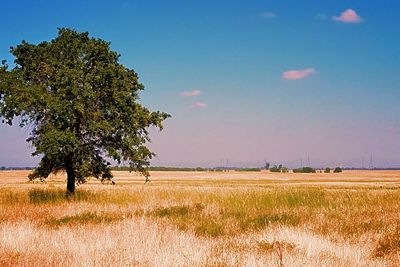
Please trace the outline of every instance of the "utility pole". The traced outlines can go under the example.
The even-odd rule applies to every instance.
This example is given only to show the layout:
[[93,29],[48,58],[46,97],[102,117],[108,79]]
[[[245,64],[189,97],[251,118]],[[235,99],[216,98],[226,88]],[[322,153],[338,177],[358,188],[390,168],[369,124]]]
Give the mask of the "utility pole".
[[370,168],[372,171],[374,167],[373,162],[373,156],[371,153],[370,158]]

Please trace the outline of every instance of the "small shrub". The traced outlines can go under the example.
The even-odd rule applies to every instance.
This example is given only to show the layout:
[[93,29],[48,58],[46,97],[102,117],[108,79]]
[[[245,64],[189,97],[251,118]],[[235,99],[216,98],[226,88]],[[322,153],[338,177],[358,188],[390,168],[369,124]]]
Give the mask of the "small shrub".
[[331,171],[331,170],[328,166],[324,171],[324,173],[330,173]]

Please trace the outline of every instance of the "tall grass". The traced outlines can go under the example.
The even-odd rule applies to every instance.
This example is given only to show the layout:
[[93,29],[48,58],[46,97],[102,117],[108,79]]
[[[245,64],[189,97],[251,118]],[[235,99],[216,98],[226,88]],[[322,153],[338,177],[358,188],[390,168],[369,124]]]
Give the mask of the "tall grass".
[[80,214],[69,216],[65,216],[61,218],[53,218],[47,219],[44,223],[45,226],[56,228],[63,226],[70,226],[86,224],[106,224],[111,223],[125,219],[125,215],[115,214],[108,214],[106,213],[100,214],[92,212],[85,212]]
[[[377,233],[394,225],[400,225],[400,195],[399,190],[334,190],[323,188],[290,187],[271,190],[207,190],[187,189],[179,190],[175,188],[166,189],[149,187],[145,190],[139,189],[134,190],[122,189],[110,191],[96,190],[92,191],[80,190],[72,197],[66,197],[64,190],[50,189],[34,189],[27,191],[13,191],[6,189],[0,189],[0,205],[9,212],[0,212],[0,219],[10,220],[10,216],[35,219],[35,214],[41,214],[55,210],[59,213],[67,207],[87,205],[93,208],[88,212],[106,211],[112,207],[127,216],[132,215],[142,215],[167,221],[183,229],[195,230],[200,235],[218,236],[207,232],[207,224],[217,226],[221,235],[241,234],[250,231],[258,231],[268,226],[278,225],[291,226],[303,226],[319,234],[329,235],[335,238],[358,238],[367,233]],[[17,211],[10,215],[9,209]],[[41,208],[44,204],[47,208]]]
[[[127,235],[129,231],[115,230],[119,227],[126,227],[128,220],[130,228],[139,220],[144,220],[147,224],[157,225],[157,232],[164,238],[170,238],[177,247],[179,243],[179,236],[190,239],[187,244],[195,246],[198,250],[204,245],[206,249],[202,250],[198,259],[182,261],[183,265],[234,265],[270,263],[276,264],[278,250],[284,262],[296,263],[296,255],[306,263],[323,262],[338,266],[361,261],[394,262],[400,251],[399,233],[400,225],[400,189],[395,186],[384,188],[373,186],[349,186],[343,187],[294,185],[253,187],[241,186],[240,181],[233,186],[211,180],[208,187],[198,186],[198,181],[192,183],[188,180],[169,185],[165,182],[147,185],[98,186],[90,186],[86,189],[80,188],[73,197],[66,197],[64,189],[31,187],[13,189],[0,187],[0,231],[6,234],[0,236],[0,265],[7,265],[7,259],[15,265],[23,265],[33,259],[27,253],[31,253],[50,265],[55,264],[42,257],[39,250],[24,252],[25,247],[20,244],[17,250],[10,240],[6,241],[7,229],[12,229],[13,233],[35,237],[23,242],[47,242],[44,238],[50,238],[57,247],[80,239],[79,244],[87,249],[97,238],[109,238],[110,244],[129,246],[118,237],[100,235],[101,228]],[[325,252],[330,255],[328,260],[323,260],[324,255],[309,256],[310,252],[306,241],[297,242],[296,237],[323,245]],[[87,239],[83,236],[59,243],[51,238],[52,235],[67,238],[69,232],[79,236],[88,233],[93,236]],[[156,262],[149,259],[131,258],[124,253],[118,255],[138,264],[152,264]],[[154,242],[161,247],[162,241],[147,232],[143,235],[152,236]],[[90,264],[96,265],[110,261],[89,259]],[[272,236],[276,236],[276,240],[267,240],[265,231]],[[52,250],[52,257],[59,259],[62,255]],[[170,234],[175,237],[163,235],[163,229],[170,229]],[[138,239],[136,235],[131,241],[138,247]],[[78,255],[95,257],[88,252]],[[153,228],[141,225],[146,231]],[[23,227],[27,227],[30,232],[24,232]],[[192,250],[184,257],[191,257]],[[342,248],[352,250],[348,254]],[[127,251],[131,251],[129,247],[122,247]],[[128,263],[122,259],[118,263]],[[18,229],[12,225],[21,225]],[[65,264],[77,263],[66,261]]]

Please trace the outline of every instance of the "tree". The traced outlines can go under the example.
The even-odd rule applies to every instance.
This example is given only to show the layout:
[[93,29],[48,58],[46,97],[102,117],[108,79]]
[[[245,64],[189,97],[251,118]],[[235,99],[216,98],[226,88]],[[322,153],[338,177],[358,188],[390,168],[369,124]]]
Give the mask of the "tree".
[[110,50],[110,43],[100,39],[91,38],[87,32],[80,33],[74,30],[62,28],[55,39],[35,45],[24,41],[9,51],[15,56],[15,67],[9,70],[7,63],[3,60],[0,70],[0,115],[2,122],[12,125],[14,117],[20,117],[19,127],[28,127],[32,130],[27,141],[32,143],[35,149],[33,156],[42,155],[40,163],[29,176],[31,180],[39,178],[44,180],[50,173],[65,170],[67,174],[67,192],[74,193],[76,182],[83,183],[90,175],[100,179],[111,179],[110,160],[128,163],[131,171],[139,171],[148,179],[149,174],[147,170],[150,159],[155,155],[144,145],[149,142],[148,127],[154,126],[162,130],[162,122],[171,115],[159,111],[153,112],[138,103],[139,98],[138,93],[145,88],[139,81],[136,72],[119,63],[119,54]]
[[265,170],[268,170],[270,167],[270,163],[269,162],[265,162]]
[[290,170],[287,168],[282,166],[282,164],[278,165],[280,166],[275,165],[269,169],[272,172],[281,172],[286,173]]
[[341,173],[342,172],[342,168],[338,167],[336,167],[333,172],[336,173]]
[[269,171],[274,172],[281,172],[281,168],[280,168],[276,165],[275,165],[269,169],[271,170]]
[[328,166],[324,171],[324,173],[330,173],[331,171],[331,170]]
[[293,169],[293,172],[296,173],[316,173],[316,170],[314,168],[310,167],[303,167],[301,168]]

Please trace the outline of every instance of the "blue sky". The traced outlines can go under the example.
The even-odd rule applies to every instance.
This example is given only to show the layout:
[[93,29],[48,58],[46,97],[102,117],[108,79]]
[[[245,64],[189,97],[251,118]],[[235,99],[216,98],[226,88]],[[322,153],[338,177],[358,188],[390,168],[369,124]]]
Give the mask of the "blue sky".
[[[140,101],[150,108],[169,112],[173,117],[167,121],[164,132],[152,131],[152,149],[158,154],[153,165],[212,166],[224,164],[250,166],[261,164],[265,160],[294,167],[306,163],[309,155],[312,166],[341,165],[361,166],[362,158],[367,166],[372,153],[375,166],[400,166],[400,29],[400,1],[316,1],[126,1],[9,1],[1,3],[2,17],[0,40],[0,58],[12,62],[8,48],[24,40],[34,43],[55,38],[58,27],[71,27],[111,42],[113,49],[121,54],[121,62],[137,72],[146,88]],[[39,160],[29,156],[31,150],[26,142],[27,130],[0,125],[0,165],[33,165]]]

